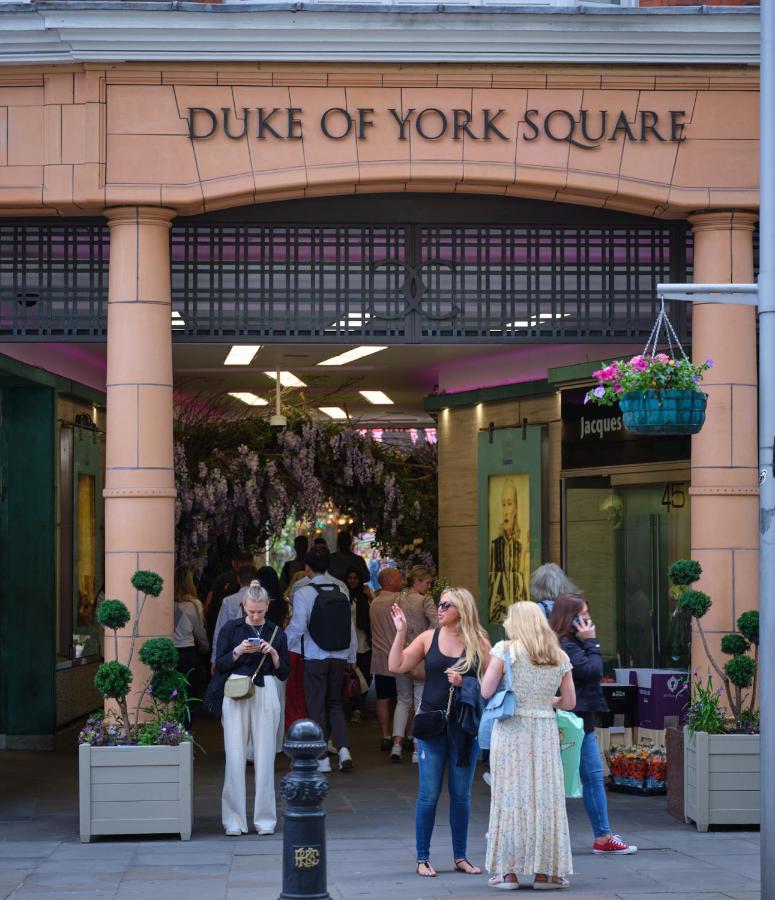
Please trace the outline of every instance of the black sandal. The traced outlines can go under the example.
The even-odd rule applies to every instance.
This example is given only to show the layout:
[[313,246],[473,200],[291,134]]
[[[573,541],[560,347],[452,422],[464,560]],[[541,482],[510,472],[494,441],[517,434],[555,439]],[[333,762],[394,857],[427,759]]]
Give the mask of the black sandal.
[[[454,861],[454,871],[469,875],[476,875],[481,874],[481,869],[470,862],[466,857],[463,857]],[[461,866],[461,863],[465,863],[473,869],[478,869],[480,871],[470,872]]]
[[[434,871],[430,871],[431,869],[430,863],[428,859],[417,860],[416,874],[421,877],[436,877],[437,873]],[[420,873],[420,866],[424,866],[428,871],[427,873]]]

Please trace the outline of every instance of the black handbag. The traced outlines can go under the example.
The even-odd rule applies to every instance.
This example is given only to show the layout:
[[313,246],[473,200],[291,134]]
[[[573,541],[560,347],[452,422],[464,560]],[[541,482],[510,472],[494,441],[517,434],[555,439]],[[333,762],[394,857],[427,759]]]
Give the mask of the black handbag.
[[426,740],[445,734],[451,710],[455,686],[450,686],[447,706],[446,710],[434,710],[416,713],[414,718],[413,733],[414,737],[420,740]]

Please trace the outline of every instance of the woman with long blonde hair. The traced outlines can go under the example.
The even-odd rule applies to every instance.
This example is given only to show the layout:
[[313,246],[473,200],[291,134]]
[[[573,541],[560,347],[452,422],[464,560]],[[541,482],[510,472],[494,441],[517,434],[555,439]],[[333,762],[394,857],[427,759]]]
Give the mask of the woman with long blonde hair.
[[[467,589],[447,588],[441,595],[437,613],[438,628],[425,630],[406,647],[407,620],[403,610],[397,604],[391,608],[396,635],[389,653],[388,666],[393,674],[406,674],[424,660],[425,680],[419,714],[448,710],[455,690],[473,691],[479,697],[479,685],[490,660],[490,642],[480,623],[475,599]],[[467,836],[472,785],[478,752],[476,740],[471,738],[454,718],[450,717],[441,733],[423,739],[418,737],[419,787],[416,810],[417,875],[434,878],[437,874],[429,860],[430,844],[445,768],[449,766],[450,817],[455,871],[467,874],[480,874],[481,870],[467,859]]]
[[490,884],[502,889],[515,890],[519,888],[518,876],[535,872],[534,890],[566,889],[570,884],[564,876],[573,872],[565,799],[559,735],[555,714],[556,709],[572,710],[576,702],[570,662],[540,608],[533,602],[518,602],[509,607],[504,623],[507,640],[495,644],[482,685],[482,695],[487,699],[496,692],[504,674],[506,664],[510,666],[512,686],[516,699],[516,713],[512,718],[496,720],[492,732],[490,756],[492,790],[486,866],[491,875]]

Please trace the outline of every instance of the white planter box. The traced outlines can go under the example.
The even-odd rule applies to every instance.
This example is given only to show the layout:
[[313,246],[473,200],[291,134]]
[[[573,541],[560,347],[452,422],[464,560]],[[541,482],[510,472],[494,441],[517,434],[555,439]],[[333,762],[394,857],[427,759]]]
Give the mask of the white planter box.
[[705,833],[711,825],[760,825],[760,739],[758,735],[712,735],[697,731],[691,736],[686,728],[684,734],[685,749],[684,758],[684,795],[686,820],[695,822],[698,830]]
[[94,835],[179,834],[182,840],[190,840],[192,825],[193,787],[192,769],[193,761],[193,743],[185,742],[176,747],[152,746],[104,747],[79,746],[80,840],[87,843]]

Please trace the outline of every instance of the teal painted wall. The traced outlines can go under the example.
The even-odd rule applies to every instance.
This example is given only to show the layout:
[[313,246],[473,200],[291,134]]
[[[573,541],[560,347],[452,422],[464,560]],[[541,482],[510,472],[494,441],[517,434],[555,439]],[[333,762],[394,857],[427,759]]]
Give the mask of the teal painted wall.
[[53,387],[36,385],[22,386],[0,386],[0,735],[53,735],[55,728],[56,581],[56,530],[55,467],[57,459],[56,438],[56,395]]

